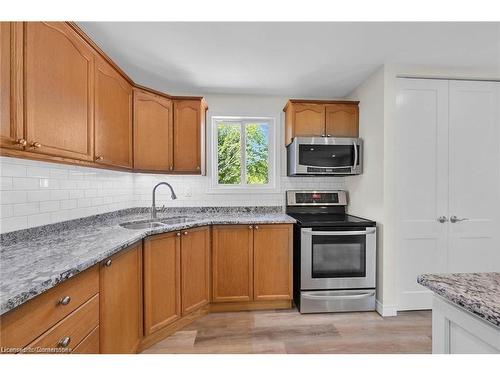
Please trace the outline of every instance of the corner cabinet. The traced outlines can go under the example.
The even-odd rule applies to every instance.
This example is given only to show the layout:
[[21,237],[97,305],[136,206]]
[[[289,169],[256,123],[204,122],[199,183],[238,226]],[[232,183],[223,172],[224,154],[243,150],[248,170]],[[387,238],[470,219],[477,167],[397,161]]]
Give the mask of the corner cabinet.
[[96,56],[95,83],[95,162],[101,164],[115,167],[131,169],[133,164],[132,157],[132,85],[102,57]]
[[205,120],[207,108],[205,101],[201,98],[194,100],[186,100],[182,99],[174,100],[173,144],[173,172],[191,174],[205,174]]
[[173,108],[172,100],[141,89],[134,89],[134,169],[141,171],[156,171],[167,172],[173,170],[172,138]]
[[328,100],[310,100],[290,99],[283,110],[285,113],[285,145],[290,144],[294,137],[358,137],[359,117],[358,101]]
[[116,353],[133,353],[137,351],[143,335],[142,294],[142,247],[139,242],[100,263],[100,323],[99,327],[100,339],[100,352],[109,354]]

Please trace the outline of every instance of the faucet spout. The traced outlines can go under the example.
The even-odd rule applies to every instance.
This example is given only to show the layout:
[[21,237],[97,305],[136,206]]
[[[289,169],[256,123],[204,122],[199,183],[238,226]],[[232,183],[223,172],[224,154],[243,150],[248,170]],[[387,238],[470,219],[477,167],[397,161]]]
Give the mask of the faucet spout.
[[164,185],[165,185],[170,188],[171,194],[171,198],[172,200],[177,199],[177,197],[174,191],[172,186],[169,183],[165,182],[161,182],[154,186],[154,187],[152,191],[152,201],[151,212],[151,216],[152,220],[157,218],[156,201],[156,190],[159,186]]

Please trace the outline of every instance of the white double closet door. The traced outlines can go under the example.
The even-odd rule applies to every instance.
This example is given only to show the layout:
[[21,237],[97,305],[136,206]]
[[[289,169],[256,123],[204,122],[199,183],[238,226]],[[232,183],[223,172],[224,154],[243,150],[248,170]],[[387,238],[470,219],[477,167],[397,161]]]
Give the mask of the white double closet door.
[[427,273],[470,272],[500,271],[500,83],[494,82],[415,79],[399,79],[396,100],[395,166],[396,176],[396,212],[395,239],[398,269],[399,310],[431,308],[431,293],[416,283],[417,275]]

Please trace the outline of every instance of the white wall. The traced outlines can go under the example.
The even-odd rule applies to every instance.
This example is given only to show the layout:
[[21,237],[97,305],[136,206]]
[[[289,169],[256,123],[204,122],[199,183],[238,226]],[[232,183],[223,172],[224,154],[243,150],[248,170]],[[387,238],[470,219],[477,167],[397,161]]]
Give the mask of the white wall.
[[384,231],[384,110],[384,67],[381,67],[351,93],[347,97],[352,100],[360,100],[359,136],[364,140],[363,174],[347,178],[345,184],[349,194],[349,200],[348,213],[368,218],[377,221],[377,293],[378,309],[382,313],[383,307],[385,282],[384,277],[386,273],[384,269],[384,249],[383,245]]
[[275,117],[277,129],[275,136],[279,149],[277,156],[278,175],[277,188],[270,192],[246,192],[242,194],[216,193],[210,190],[211,166],[211,138],[207,138],[207,176],[190,176],[139,174],[112,171],[5,157],[0,157],[0,166],[1,192],[0,199],[1,225],[0,232],[7,232],[136,206],[151,206],[151,189],[158,181],[166,181],[172,184],[178,196],[178,200],[170,201],[169,190],[163,187],[158,190],[157,205],[196,206],[285,205],[285,191],[292,189],[344,189],[344,178],[286,178],[286,154],[284,144],[284,118],[282,110],[288,98],[271,96],[206,95],[209,108],[207,119],[208,134],[210,136],[211,116],[258,116]]

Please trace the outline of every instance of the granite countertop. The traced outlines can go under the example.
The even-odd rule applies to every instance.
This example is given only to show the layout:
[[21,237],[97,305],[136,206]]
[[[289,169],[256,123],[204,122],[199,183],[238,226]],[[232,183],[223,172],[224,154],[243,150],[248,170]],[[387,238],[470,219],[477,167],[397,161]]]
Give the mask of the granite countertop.
[[419,276],[417,280],[419,284],[425,286],[438,295],[447,300],[457,305],[500,328],[500,272],[489,272],[487,273],[463,273],[441,274],[427,274]]
[[3,234],[0,241],[0,314],[7,312],[63,281],[87,269],[141,239],[149,235],[214,224],[255,224],[278,223],[295,223],[294,219],[282,213],[282,207],[207,207],[205,208],[173,208],[164,213],[157,214],[159,219],[175,216],[188,216],[190,220],[180,224],[166,225],[158,228],[134,230],[123,228],[118,224],[138,220],[149,219],[149,208],[135,208],[24,230]]

